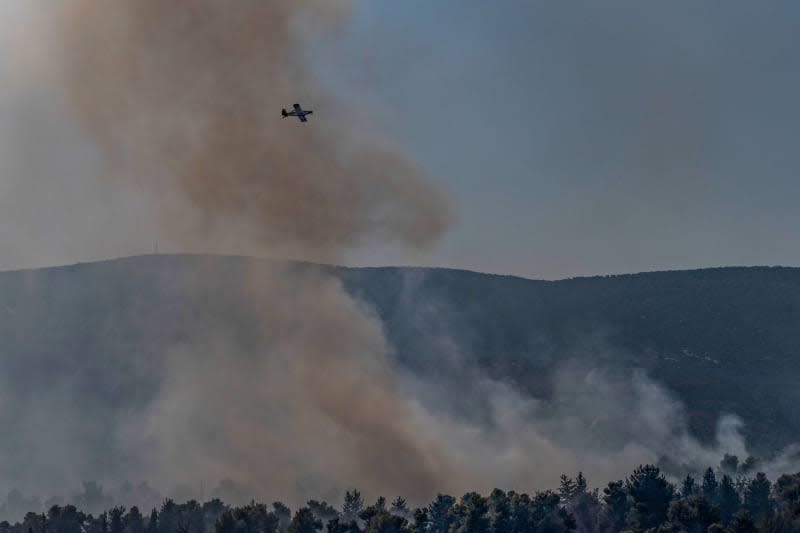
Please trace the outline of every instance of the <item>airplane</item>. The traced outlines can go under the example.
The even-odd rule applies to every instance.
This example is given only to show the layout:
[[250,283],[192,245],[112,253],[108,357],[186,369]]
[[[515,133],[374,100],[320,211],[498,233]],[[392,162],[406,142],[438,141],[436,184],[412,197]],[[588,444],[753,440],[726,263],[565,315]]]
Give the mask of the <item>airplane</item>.
[[301,122],[307,122],[306,116],[311,114],[314,112],[311,110],[303,110],[300,105],[300,104],[296,103],[293,105],[294,111],[287,112],[285,108],[282,111],[282,119],[290,116],[294,116],[298,117]]

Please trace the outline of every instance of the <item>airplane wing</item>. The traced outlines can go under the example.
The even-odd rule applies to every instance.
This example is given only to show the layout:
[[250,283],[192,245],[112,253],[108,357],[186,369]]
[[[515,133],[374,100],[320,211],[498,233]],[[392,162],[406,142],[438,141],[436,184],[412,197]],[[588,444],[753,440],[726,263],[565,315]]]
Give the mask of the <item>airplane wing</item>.
[[306,119],[305,115],[297,115],[301,122],[307,122],[307,117]]
[[293,103],[294,110],[297,112],[302,111],[300,104],[296,103],[294,105]]

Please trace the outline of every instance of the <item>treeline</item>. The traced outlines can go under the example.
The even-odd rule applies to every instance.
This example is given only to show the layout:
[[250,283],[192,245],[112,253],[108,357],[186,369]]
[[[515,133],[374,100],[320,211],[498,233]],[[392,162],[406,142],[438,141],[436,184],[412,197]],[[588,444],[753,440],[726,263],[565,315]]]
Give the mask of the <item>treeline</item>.
[[326,502],[311,500],[294,512],[280,501],[269,505],[254,502],[243,506],[229,506],[217,499],[202,503],[193,500],[179,504],[168,498],[160,507],[145,515],[136,507],[117,506],[96,515],[84,513],[72,505],[54,505],[45,513],[30,512],[18,523],[0,522],[0,533],[315,533],[322,530],[331,533],[486,533],[647,532],[728,533],[800,531],[800,473],[780,476],[773,484],[763,472],[751,477],[729,475],[709,468],[697,479],[689,475],[677,486],[670,482],[655,465],[637,467],[626,479],[611,482],[603,489],[590,489],[581,472],[574,478],[562,475],[559,490],[545,490],[532,495],[496,489],[487,495],[470,492],[458,498],[440,493],[426,506],[412,509],[401,496],[389,503],[383,496],[369,506],[357,490],[347,491],[340,510]]

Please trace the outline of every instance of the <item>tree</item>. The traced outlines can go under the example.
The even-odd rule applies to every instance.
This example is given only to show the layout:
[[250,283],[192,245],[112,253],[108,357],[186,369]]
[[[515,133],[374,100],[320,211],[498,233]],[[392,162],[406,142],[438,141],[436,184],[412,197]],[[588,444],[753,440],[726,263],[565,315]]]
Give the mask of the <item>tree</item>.
[[495,533],[503,533],[511,531],[512,527],[512,523],[511,506],[507,495],[504,491],[495,488],[489,497],[489,501],[491,517],[491,531]]
[[728,475],[723,475],[718,490],[718,502],[720,517],[720,521],[725,525],[729,524],[741,506],[741,500],[732,480]]
[[170,497],[163,502],[158,515],[158,533],[175,533],[180,525],[179,520],[178,508],[175,502]]
[[459,526],[456,533],[487,533],[489,529],[488,503],[486,499],[479,494],[473,492],[465,495],[460,503],[456,512],[459,518]]
[[694,495],[697,489],[696,483],[693,477],[688,473],[686,477],[682,482],[681,495],[684,498],[688,498]]
[[701,490],[702,495],[710,502],[716,502],[717,497],[718,483],[714,471],[709,467],[704,473],[702,481]]
[[[137,506],[132,506],[125,519],[125,533],[144,533],[145,527],[144,522],[144,518]],[[201,533],[199,532],[191,532],[194,533]]]
[[543,492],[537,492],[530,502],[531,531],[545,533],[565,533],[574,530],[576,527],[575,518],[568,510],[560,506],[560,496],[552,491],[545,491]]
[[76,507],[72,505],[68,505],[61,507],[56,505],[51,507],[48,513],[48,521],[49,529],[57,533],[82,533],[86,516],[83,512],[78,511]]
[[279,530],[283,533],[287,533],[288,531],[289,524],[291,520],[291,512],[290,508],[281,502],[277,501],[272,503],[273,511],[279,519]]
[[349,521],[356,520],[359,513],[363,510],[364,502],[360,492],[354,489],[346,491],[342,512],[342,519],[345,521]]
[[289,533],[313,533],[322,529],[323,525],[321,521],[315,517],[312,511],[307,507],[303,507],[296,512],[289,526]]
[[326,529],[327,533],[361,533],[361,530],[358,525],[355,521],[343,522],[338,518],[334,518],[327,523]]
[[407,531],[407,520],[401,516],[393,515],[385,509],[385,499],[382,508],[375,504],[361,512],[359,516],[365,523],[364,533],[403,533]]
[[600,530],[616,533],[624,528],[630,509],[628,494],[623,481],[610,482],[603,490],[603,494],[602,498],[604,505],[599,517],[598,524]]
[[307,505],[318,519],[325,523],[340,516],[337,510],[326,502],[325,501],[321,502],[312,499],[307,502]]
[[782,475],[776,482],[774,488],[775,497],[783,515],[789,519],[796,521],[797,529],[800,529],[800,472],[793,475]]
[[559,493],[562,503],[566,504],[571,500],[576,491],[576,485],[575,481],[564,474],[563,473],[560,477]]
[[146,533],[157,533],[158,529],[158,511],[154,508],[153,508],[150,515],[146,529]]
[[455,503],[455,499],[450,495],[437,494],[436,498],[428,507],[428,518],[432,533],[447,533],[454,519],[451,509]]
[[685,531],[688,533],[706,533],[709,527],[719,521],[719,513],[717,507],[713,505],[702,495],[692,497],[674,501],[670,506],[668,514],[669,521],[671,525],[679,527],[681,531]]
[[746,510],[741,510],[735,515],[731,524],[727,531],[730,533],[757,533],[757,529],[755,523]]
[[576,491],[578,494],[587,492],[587,482],[582,472],[580,470],[575,480]]
[[110,520],[110,533],[124,533],[124,525],[123,518],[125,514],[126,510],[123,506],[117,506],[112,508],[109,512]]
[[409,518],[410,512],[405,499],[399,496],[391,503],[391,512],[396,515],[401,516],[405,518]]
[[412,531],[421,533],[429,530],[429,525],[428,512],[427,508],[417,508],[414,512],[414,524],[412,528],[411,527]]
[[674,494],[674,488],[661,473],[659,468],[653,465],[638,466],[626,481],[626,489],[632,500],[632,507],[629,513],[629,523],[639,529],[647,529],[660,526],[666,519],[669,506]]
[[521,533],[531,531],[533,518],[532,515],[532,503],[530,497],[526,494],[520,494],[509,491],[508,496],[511,506],[511,517],[512,531],[515,533]]
[[752,518],[758,523],[767,517],[771,510],[769,497],[771,488],[771,483],[766,477],[764,473],[759,472],[756,476],[746,487],[744,501],[744,507]]

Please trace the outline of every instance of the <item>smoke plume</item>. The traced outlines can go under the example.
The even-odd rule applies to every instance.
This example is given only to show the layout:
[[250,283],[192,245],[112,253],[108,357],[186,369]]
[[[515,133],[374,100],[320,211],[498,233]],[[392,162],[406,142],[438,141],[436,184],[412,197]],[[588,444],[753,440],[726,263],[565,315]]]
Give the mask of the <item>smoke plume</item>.
[[[426,247],[435,242],[449,224],[451,213],[444,193],[409,160],[350,124],[346,113],[315,79],[303,59],[310,32],[335,31],[350,10],[347,2],[290,2],[249,0],[232,5],[209,0],[198,0],[178,5],[152,0],[114,4],[77,0],[65,3],[59,26],[64,55],[61,64],[66,95],[78,117],[106,152],[109,177],[134,181],[159,201],[164,224],[175,231],[182,244],[214,245],[232,240],[251,253],[274,253],[277,247],[307,258],[334,260],[346,249],[378,239]],[[303,125],[280,120],[279,110],[297,101],[318,110],[311,123]]]
[[[348,123],[346,111],[321,87],[305,64],[306,43],[312,35],[336,31],[351,7],[345,2],[247,0],[234,5],[211,0],[175,3],[152,0],[118,3],[76,0],[62,4],[57,31],[62,44],[61,76],[70,107],[105,155],[107,177],[140,187],[158,205],[157,216],[182,249],[241,250],[252,255],[282,255],[328,261],[340,259],[346,251],[380,240],[412,248],[431,246],[449,225],[452,213],[443,192],[408,159]],[[205,331],[168,354],[163,390],[129,438],[142,437],[152,449],[149,478],[165,484],[228,478],[252,488],[259,495],[296,490],[296,499],[343,482],[357,483],[368,491],[397,490],[425,495],[438,486],[443,467],[438,447],[413,434],[409,408],[401,399],[386,357],[387,349],[378,323],[350,300],[336,283],[319,274],[292,276],[278,270],[260,269],[239,278],[254,316],[262,322],[264,345],[244,354],[224,331]],[[298,100],[317,111],[309,124],[280,120],[279,110]],[[268,411],[280,404],[280,414]]]

